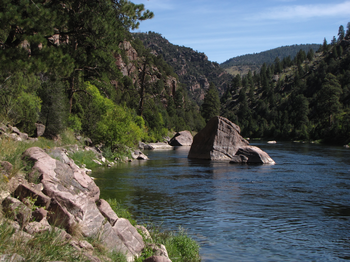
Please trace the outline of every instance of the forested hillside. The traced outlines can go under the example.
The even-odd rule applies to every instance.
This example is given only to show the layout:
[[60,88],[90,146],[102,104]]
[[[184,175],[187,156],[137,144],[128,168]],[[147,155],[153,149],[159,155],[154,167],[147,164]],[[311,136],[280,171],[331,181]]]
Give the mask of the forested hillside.
[[174,45],[157,33],[153,32],[146,33],[135,33],[134,36],[142,41],[146,47],[151,49],[153,54],[160,56],[170,65],[174,68],[174,72],[179,76],[179,80],[188,92],[190,96],[196,100],[199,104],[203,102],[204,95],[210,84],[213,83],[221,94],[226,90],[232,78],[232,76],[227,73],[215,62],[210,62],[205,54],[195,51],[188,47]]
[[339,39],[334,39],[330,45],[325,40],[320,51],[315,53],[311,49],[307,54],[301,49],[294,59],[276,59],[272,65],[263,64],[260,72],[254,73],[250,72],[245,76],[236,75],[230,88],[221,98],[221,114],[227,117],[241,127],[243,135],[247,137],[273,138],[275,139],[316,140],[320,139],[327,142],[344,144],[350,142],[350,111],[349,107],[350,93],[350,24],[348,24],[348,31],[344,32],[343,25],[339,29]]
[[101,143],[113,149],[121,145],[134,146],[139,140],[156,141],[167,135],[168,130],[180,131],[185,129],[200,130],[205,122],[199,113],[199,107],[187,95],[178,82],[178,77],[163,59],[150,53],[139,40],[134,40],[129,31],[138,27],[140,21],[150,18],[154,15],[141,4],[137,5],[125,0],[117,1],[90,1],[70,0],[33,2],[29,0],[19,1],[4,0],[0,2],[0,123],[16,126],[30,135],[34,133],[36,121],[46,125],[45,137],[56,137],[64,130],[68,128],[91,138],[95,144]]
[[249,70],[253,72],[253,71],[260,70],[263,63],[270,64],[274,63],[277,58],[282,61],[284,59],[289,59],[293,60],[299,51],[302,50],[306,53],[312,49],[316,51],[322,46],[319,44],[301,44],[303,45],[298,45],[284,46],[262,52],[258,53],[244,55],[232,58],[220,64],[220,66],[230,73],[234,75],[239,74],[243,75],[247,74]]

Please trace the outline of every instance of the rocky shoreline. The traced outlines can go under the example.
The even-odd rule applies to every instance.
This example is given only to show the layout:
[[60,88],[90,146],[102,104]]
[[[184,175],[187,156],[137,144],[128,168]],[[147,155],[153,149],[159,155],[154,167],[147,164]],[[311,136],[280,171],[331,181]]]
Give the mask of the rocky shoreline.
[[[129,262],[140,256],[146,245],[142,235],[149,235],[147,229],[142,226],[133,226],[127,219],[118,217],[106,200],[99,198],[100,190],[91,177],[86,174],[86,170],[77,166],[72,159],[68,158],[63,148],[56,148],[46,151],[38,147],[31,147],[24,152],[22,157],[28,165],[33,164],[27,176],[20,172],[9,179],[7,190],[1,192],[0,200],[4,214],[9,217],[14,219],[10,222],[18,235],[24,238],[31,239],[35,235],[49,230],[59,230],[63,238],[69,241],[71,245],[86,255],[90,261],[100,261],[98,257],[93,257],[88,251],[94,248],[85,240],[75,240],[72,236],[74,229],[78,228],[83,237],[98,238],[104,246],[111,251],[115,251],[124,254]],[[152,247],[161,256],[154,256],[144,261],[171,261],[168,256],[165,247],[154,243]],[[10,175],[12,171],[10,163],[3,161],[0,164],[3,172]],[[2,254],[0,258],[6,255]],[[5,254],[10,256],[14,254]]]
[[[82,147],[76,145],[43,149],[35,146],[26,149],[21,158],[24,163],[26,172],[15,172],[10,162],[0,161],[0,172],[8,179],[6,189],[0,190],[0,203],[6,220],[21,238],[30,240],[39,233],[57,231],[63,240],[67,241],[89,261],[102,261],[93,254],[94,247],[88,242],[84,238],[98,239],[103,246],[110,251],[123,254],[128,262],[132,262],[143,254],[145,250],[152,250],[149,257],[145,257],[142,261],[167,262],[171,261],[164,245],[158,244],[150,240],[150,234],[145,227],[138,225],[132,225],[128,219],[119,217],[106,200],[100,198],[100,189],[89,175],[92,171],[84,165],[79,166],[68,156],[82,150],[93,152],[93,162],[98,165],[104,165],[110,167],[121,161],[125,162],[135,160],[148,160],[147,156],[140,150],[130,151],[131,158],[124,156],[113,161],[105,159],[100,148],[92,145],[90,139],[75,138],[86,145]],[[193,138],[189,131],[178,132],[166,143],[155,143],[145,144],[140,142],[139,148],[145,150],[166,150],[171,149],[175,146],[191,146],[188,157],[211,160],[229,160],[233,163],[250,163],[275,164],[267,153],[256,147],[250,146],[248,141],[241,137],[239,127],[226,119],[218,116],[210,120],[205,128]],[[8,126],[0,126],[1,136],[16,141],[35,142],[43,132],[43,126],[39,125],[36,134],[37,138],[31,138],[14,127]],[[18,254],[0,254],[0,261],[7,261],[6,257],[18,256]],[[83,238],[75,238],[76,233]]]
[[[15,236],[19,236],[25,242],[44,232],[59,232],[60,238],[67,242],[83,255],[87,261],[102,261],[98,257],[93,255],[93,246],[84,239],[89,238],[97,239],[109,251],[123,254],[128,262],[135,261],[146,249],[151,251],[152,255],[142,261],[167,262],[171,261],[164,245],[154,243],[150,238],[150,234],[144,226],[140,225],[133,226],[128,219],[119,217],[106,200],[100,198],[100,189],[89,175],[92,171],[84,165],[80,167],[68,156],[80,151],[92,151],[95,156],[93,160],[97,165],[113,166],[118,162],[126,162],[134,160],[145,160],[149,158],[139,150],[131,151],[131,158],[124,157],[111,161],[104,158],[99,147],[92,146],[89,140],[84,139],[85,147],[75,145],[43,149],[39,147],[30,147],[20,156],[25,166],[25,172],[15,170],[11,163],[4,161],[0,161],[0,174],[6,179],[5,188],[0,188],[0,207],[5,217],[0,218],[1,224],[6,223],[15,231]],[[18,142],[28,143],[37,142],[45,127],[40,125],[40,130],[33,139],[13,126],[0,125],[0,139],[8,139]],[[0,261],[26,261],[18,254],[0,254]],[[145,144],[146,149],[166,149],[164,144],[155,143],[153,144]],[[76,234],[80,235],[84,238],[75,238]],[[81,136],[76,139],[82,140]]]

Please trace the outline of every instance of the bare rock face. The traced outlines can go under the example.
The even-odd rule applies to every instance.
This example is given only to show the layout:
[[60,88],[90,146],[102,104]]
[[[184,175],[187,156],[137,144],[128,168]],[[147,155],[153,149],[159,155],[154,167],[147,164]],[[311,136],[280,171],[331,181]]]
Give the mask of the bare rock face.
[[35,137],[38,137],[43,136],[46,128],[45,125],[39,123],[35,123],[36,128],[35,133]]
[[2,203],[3,210],[5,214],[9,217],[13,218],[20,224],[22,228],[28,224],[30,220],[32,212],[30,208],[29,208],[25,205],[19,200],[15,198],[8,196]]
[[98,208],[103,216],[107,219],[112,226],[114,226],[114,225],[118,219],[118,218],[117,214],[113,211],[108,202],[102,199],[100,199],[97,203]]
[[239,148],[246,146],[250,143],[240,136],[240,128],[236,125],[224,117],[216,116],[211,119],[207,124],[194,138],[193,143],[189,152],[188,158],[198,159],[217,160],[228,160],[233,159],[235,155]]
[[[90,237],[98,237],[107,248],[124,253],[127,257],[128,261],[133,261],[134,257],[140,255],[144,245],[142,237],[128,220],[120,218],[116,215],[107,202],[103,200],[99,200],[100,190],[92,179],[85,173],[84,169],[79,168],[73,161],[67,157],[60,151],[56,149],[54,155],[62,161],[51,158],[43,149],[37,147],[33,147],[28,149],[24,152],[23,157],[30,161],[34,161],[33,171],[38,173],[44,188],[43,193],[51,199],[48,208],[48,222],[52,225],[63,227],[68,231],[76,230],[80,230],[83,236]],[[28,192],[26,188],[20,192]]]
[[172,146],[191,146],[193,142],[193,138],[191,132],[186,130],[184,131],[183,131],[176,133],[174,137],[170,140],[169,144]]
[[246,158],[247,158],[246,161],[248,163],[258,163],[271,164],[275,164],[274,160],[265,152],[259,148],[255,146],[248,146],[241,148],[237,151],[236,155],[243,156]]
[[268,154],[257,147],[249,146],[249,142],[240,135],[240,127],[225,118],[220,116],[216,116],[209,120],[205,128],[198,133],[194,138],[194,140],[188,155],[188,158],[196,159],[219,160],[229,160],[233,163],[251,163],[272,164],[276,163],[270,158]]

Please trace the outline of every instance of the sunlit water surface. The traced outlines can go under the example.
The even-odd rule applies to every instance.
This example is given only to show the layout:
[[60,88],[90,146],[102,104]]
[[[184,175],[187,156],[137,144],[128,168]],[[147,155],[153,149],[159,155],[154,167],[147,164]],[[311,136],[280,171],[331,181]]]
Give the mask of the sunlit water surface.
[[277,165],[233,165],[226,162],[216,162],[192,160],[187,159],[188,149],[179,147],[170,151],[146,151],[150,161],[135,161],[131,163],[121,164],[116,168],[95,170],[93,174],[100,189],[102,198],[116,198],[130,209],[139,223],[151,222],[158,224],[162,223],[164,229],[176,230],[181,225],[200,245],[200,253],[203,261],[341,261],[350,260],[350,149],[309,144],[285,143],[270,144],[260,142],[251,144],[256,145],[267,152],[275,161]]

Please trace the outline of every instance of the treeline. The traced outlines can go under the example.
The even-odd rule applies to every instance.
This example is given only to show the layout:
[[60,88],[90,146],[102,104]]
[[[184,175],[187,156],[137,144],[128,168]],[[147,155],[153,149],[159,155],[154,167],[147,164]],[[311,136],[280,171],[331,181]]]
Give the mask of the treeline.
[[[152,18],[153,14],[141,4],[137,5],[127,0],[111,1],[106,0],[98,1],[67,0],[55,1],[33,1],[27,0],[20,1],[4,0],[0,4],[0,122],[16,126],[31,135],[34,131],[36,121],[46,125],[45,135],[53,138],[67,128],[90,137],[94,143],[102,143],[112,148],[118,145],[133,145],[138,141],[157,141],[167,134],[168,130],[180,131],[184,129],[198,130],[203,127],[204,121],[199,112],[198,106],[188,98],[187,92],[180,86],[173,88],[173,83],[177,81],[177,76],[161,56],[154,56],[138,41],[133,39],[130,30],[138,27],[140,21]],[[137,61],[130,61],[123,47],[123,41],[129,41],[137,51]],[[129,74],[123,74],[115,61],[120,55],[124,63],[137,69]]]
[[[212,83],[216,86],[220,93],[227,89],[231,80],[232,76],[227,73],[220,67],[218,63],[209,61],[205,54],[194,50],[188,47],[180,46],[172,44],[158,33],[152,32],[151,31],[146,33],[133,33],[134,37],[141,40],[145,46],[149,48],[159,56],[160,56],[173,68],[175,73],[179,76],[179,80],[188,92],[190,97],[194,99],[198,104],[202,103],[204,94],[209,87],[209,83]],[[196,89],[192,87],[197,86]]]
[[245,76],[235,75],[230,88],[221,98],[221,114],[237,124],[241,127],[243,135],[247,137],[304,140],[320,140],[333,143],[348,143],[350,139],[350,111],[349,107],[350,95],[350,53],[349,24],[346,34],[341,26],[339,30],[339,37],[329,45],[325,40],[320,50],[315,53],[312,49],[307,53],[301,49],[293,60],[288,56],[281,60],[277,57],[271,65],[264,64],[259,72],[250,72]]
[[290,57],[290,59],[294,59],[294,58],[300,50],[302,50],[307,53],[311,50],[317,50],[322,46],[319,44],[301,44],[303,45],[298,45],[284,46],[254,54],[248,54],[232,58],[220,64],[221,68],[228,68],[233,66],[250,65],[256,65],[260,66],[264,63],[268,64],[272,64],[277,57],[281,60],[286,57]]

